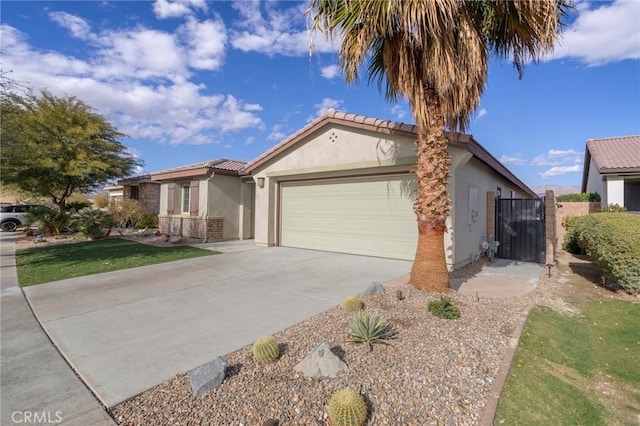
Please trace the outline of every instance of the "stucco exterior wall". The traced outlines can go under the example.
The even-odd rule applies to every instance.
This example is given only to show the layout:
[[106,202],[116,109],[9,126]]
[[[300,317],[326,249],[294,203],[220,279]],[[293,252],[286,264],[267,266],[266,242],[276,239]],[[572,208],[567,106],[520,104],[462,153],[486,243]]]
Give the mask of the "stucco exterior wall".
[[[278,183],[286,180],[372,174],[410,170],[416,162],[414,140],[409,137],[386,135],[329,124],[275,159],[254,170],[253,177],[257,183],[258,178],[265,178],[264,188],[255,187],[255,240],[257,245],[270,246],[277,244]],[[512,190],[517,198],[530,197],[483,163],[476,159],[466,150],[452,147],[448,150],[452,158],[452,174],[449,179],[448,192],[455,206],[447,222],[448,231],[444,238],[447,262],[450,267],[457,267],[466,264],[470,257],[477,254],[486,231],[486,193],[501,188],[503,197],[509,197]],[[478,209],[471,220],[469,187],[475,188],[472,201]]]
[[[455,174],[455,193],[450,195],[454,207],[452,213],[454,226],[448,232],[452,234],[455,247],[455,253],[452,261],[454,268],[464,266],[470,259],[478,254],[481,249],[481,244],[486,235],[487,223],[487,192],[495,192],[499,186],[501,190],[501,198],[510,198],[513,190],[515,198],[529,198],[531,197],[476,158],[472,158],[465,165],[458,168]],[[471,215],[470,202],[470,188],[475,188],[477,207],[477,215]]]
[[605,197],[605,190],[604,192],[602,177],[597,168],[592,158],[590,161],[586,189],[586,193],[596,193],[600,194],[604,203]]
[[243,179],[241,186],[241,197],[242,203],[239,207],[240,239],[250,239],[254,237],[253,227],[254,225],[254,214],[255,210],[253,208],[255,193],[255,187],[253,180]]
[[255,224],[254,231],[256,244],[273,246],[276,242],[275,228],[276,230],[277,182],[302,176],[313,177],[346,176],[354,173],[373,174],[389,171],[408,171],[409,165],[415,162],[414,141],[410,138],[380,134],[332,124],[320,129],[277,158],[257,168],[252,174],[255,182],[260,178],[265,178],[264,188],[255,187]]
[[[214,176],[209,185],[209,195],[207,217],[224,217],[223,238],[228,239],[240,239],[240,216],[239,211],[241,204],[241,178],[234,176],[227,176],[218,174]],[[201,190],[201,194],[206,194],[206,191]]]
[[620,206],[624,206],[624,178],[617,176],[606,176],[606,179],[604,183],[606,186],[606,198],[602,199],[603,205],[607,205],[616,204]]

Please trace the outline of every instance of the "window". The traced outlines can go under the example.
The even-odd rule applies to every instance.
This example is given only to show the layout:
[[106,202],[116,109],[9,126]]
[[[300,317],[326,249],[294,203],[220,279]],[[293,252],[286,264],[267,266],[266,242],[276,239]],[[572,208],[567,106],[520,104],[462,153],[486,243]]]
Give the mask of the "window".
[[191,186],[187,185],[182,187],[182,213],[189,213],[190,211],[190,187]]
[[139,200],[139,187],[137,186],[134,186],[130,187],[130,199]]

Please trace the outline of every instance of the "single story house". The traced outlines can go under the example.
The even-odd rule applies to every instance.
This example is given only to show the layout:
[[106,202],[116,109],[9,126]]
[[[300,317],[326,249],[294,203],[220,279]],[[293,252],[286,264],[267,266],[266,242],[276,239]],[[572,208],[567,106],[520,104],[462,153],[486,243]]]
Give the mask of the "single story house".
[[159,214],[160,188],[160,183],[152,180],[150,174],[138,176],[119,180],[117,185],[122,187],[122,199],[133,199],[138,200],[146,214]]
[[159,225],[161,232],[186,237],[198,238],[204,241],[231,239],[253,239],[253,204],[254,184],[252,178],[240,176],[246,163],[222,158],[150,173],[150,180],[159,185]]
[[108,185],[103,188],[107,193],[108,200],[110,203],[113,202],[117,202],[122,200],[123,198],[124,189],[122,185],[114,184],[110,185]]
[[630,136],[616,137],[588,140],[586,146],[582,185],[582,192],[600,193],[602,205],[616,204],[624,207],[629,211],[640,212],[640,135],[632,135]]
[[[417,241],[417,223],[413,212],[415,155],[416,126],[330,110],[326,114],[312,122],[248,164],[243,171],[255,181],[254,216],[255,243],[262,246],[285,246],[410,260],[414,258]],[[536,194],[505,167],[470,135],[451,133],[449,151],[452,161],[448,190],[453,206],[445,239],[447,262],[451,269],[462,266],[478,253],[487,235],[493,233],[495,196],[506,198],[537,198]],[[238,200],[246,192],[235,194]],[[235,189],[240,191],[243,186],[238,184]]]

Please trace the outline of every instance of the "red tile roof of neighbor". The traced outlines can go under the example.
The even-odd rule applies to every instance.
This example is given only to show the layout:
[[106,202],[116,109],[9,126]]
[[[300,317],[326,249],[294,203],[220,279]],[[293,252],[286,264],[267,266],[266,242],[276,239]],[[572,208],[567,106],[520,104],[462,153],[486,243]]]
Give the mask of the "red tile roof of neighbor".
[[183,166],[152,172],[150,177],[154,180],[160,180],[167,175],[185,172],[193,172],[194,175],[199,174],[199,171],[205,172],[209,171],[220,172],[223,174],[229,174],[238,175],[247,163],[223,158],[220,159],[210,160]]
[[590,139],[587,143],[587,148],[600,173],[624,171],[636,171],[624,169],[640,169],[640,135],[632,135],[630,136],[605,138],[601,139]]
[[633,173],[640,173],[640,135],[625,136],[596,139],[589,139],[586,144],[585,157],[583,168],[582,192],[586,192],[590,165],[592,158],[597,169],[600,174]]
[[[359,115],[340,112],[331,109],[323,115],[288,137],[246,165],[243,173],[248,174],[258,167],[291,147],[326,124],[331,123],[367,130],[379,133],[401,135],[412,138],[417,136],[417,126],[409,124]],[[468,150],[475,157],[504,177],[529,195],[537,198],[536,194],[483,147],[469,135],[455,132],[446,133],[451,145]]]

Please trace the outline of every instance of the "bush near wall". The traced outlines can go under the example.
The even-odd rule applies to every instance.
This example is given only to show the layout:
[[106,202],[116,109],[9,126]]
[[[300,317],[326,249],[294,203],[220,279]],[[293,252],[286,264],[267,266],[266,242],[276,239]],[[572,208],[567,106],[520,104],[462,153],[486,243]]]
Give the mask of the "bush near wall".
[[640,293],[640,215],[625,213],[594,213],[586,216],[567,218],[566,223],[568,230],[563,247],[568,251],[574,253],[585,253],[589,255],[595,264],[604,269],[621,288],[630,293]]
[[557,196],[557,201],[560,202],[600,202],[602,197],[597,193],[574,193],[570,194],[566,194]]

